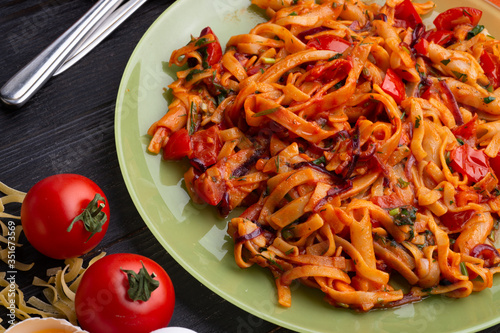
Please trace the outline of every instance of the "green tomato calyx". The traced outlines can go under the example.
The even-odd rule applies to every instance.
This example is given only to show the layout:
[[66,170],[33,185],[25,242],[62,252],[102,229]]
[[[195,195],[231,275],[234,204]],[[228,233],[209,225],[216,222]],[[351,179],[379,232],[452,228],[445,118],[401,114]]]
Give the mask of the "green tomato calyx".
[[146,301],[150,298],[153,291],[159,287],[159,281],[154,279],[156,276],[154,273],[150,275],[146,269],[142,261],[141,260],[142,267],[138,273],[131,270],[120,269],[127,274],[128,278],[129,285],[128,294],[129,298],[135,301],[141,300],[142,301]]
[[87,206],[82,213],[75,217],[67,229],[67,232],[70,232],[77,221],[82,221],[85,228],[88,232],[92,232],[86,242],[95,234],[102,231],[102,227],[107,220],[107,216],[102,210],[106,204],[104,197],[97,192],[93,199]]

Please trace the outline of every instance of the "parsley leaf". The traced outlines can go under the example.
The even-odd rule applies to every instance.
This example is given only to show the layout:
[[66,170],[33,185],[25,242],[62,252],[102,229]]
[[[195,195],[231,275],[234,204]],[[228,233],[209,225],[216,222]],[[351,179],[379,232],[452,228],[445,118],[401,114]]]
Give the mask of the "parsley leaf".
[[489,96],[489,97],[484,98],[483,100],[485,104],[488,104],[494,101],[496,98],[494,97]]

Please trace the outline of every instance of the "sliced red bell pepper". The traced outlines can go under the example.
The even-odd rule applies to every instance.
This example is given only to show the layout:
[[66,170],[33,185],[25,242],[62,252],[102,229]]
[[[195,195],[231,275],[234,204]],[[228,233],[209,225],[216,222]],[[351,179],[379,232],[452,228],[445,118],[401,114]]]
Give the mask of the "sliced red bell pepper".
[[215,40],[214,42],[208,44],[203,48],[206,48],[206,61],[210,67],[218,63],[222,57],[222,49],[219,40],[210,27],[205,27],[201,32],[200,37],[202,37],[206,35],[211,34],[214,36]]
[[388,94],[399,104],[406,98],[405,86],[402,80],[393,69],[389,68],[387,71],[383,82],[381,88]]
[[478,24],[480,20],[482,15],[482,11],[478,9],[470,7],[456,7],[447,10],[441,13],[435,18],[433,22],[437,30],[448,30],[450,31],[454,29],[454,27],[460,24],[470,24],[474,26]]
[[318,50],[329,50],[334,51],[342,54],[345,50],[351,46],[351,43],[337,36],[333,35],[321,35],[316,37],[309,40],[306,45],[311,48],[315,48]]
[[163,158],[166,160],[178,160],[189,155],[191,151],[191,141],[188,132],[185,128],[183,128],[171,134],[166,144],[163,148]]
[[422,23],[422,19],[418,13],[410,0],[405,0],[399,4],[395,8],[395,12],[394,17],[405,22],[407,27],[415,28],[418,23]]
[[465,144],[453,150],[450,155],[450,166],[456,171],[468,177],[469,182],[476,182],[480,181],[483,177],[487,175],[490,169],[487,155],[481,150],[477,150],[473,148],[467,144]]
[[484,50],[479,59],[480,64],[491,84],[494,89],[498,88],[500,85],[500,65],[499,60],[490,53]]

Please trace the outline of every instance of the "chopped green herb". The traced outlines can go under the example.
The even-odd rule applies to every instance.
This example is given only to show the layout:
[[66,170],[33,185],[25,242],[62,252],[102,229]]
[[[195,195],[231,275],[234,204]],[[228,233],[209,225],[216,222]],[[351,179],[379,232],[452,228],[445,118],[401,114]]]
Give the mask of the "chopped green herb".
[[494,97],[489,96],[489,97],[484,98],[483,100],[485,104],[488,104],[494,101],[496,98]]
[[400,188],[404,188],[408,187],[410,183],[406,181],[400,177],[399,179],[398,177],[398,185]]
[[185,81],[190,81],[192,80],[194,75],[204,72],[204,70],[196,69],[192,69],[194,70],[191,70],[188,74],[185,79],[187,80]]
[[281,233],[284,240],[288,240],[294,237],[294,231],[293,233],[294,226],[291,224],[286,226],[282,229]]
[[389,213],[391,216],[395,216],[400,213],[400,209],[399,208],[395,208],[391,210],[390,209]]
[[477,25],[467,33],[466,40],[468,40],[472,38],[483,31],[484,30],[484,26],[482,25]]
[[311,162],[316,165],[320,165],[326,163],[326,158],[323,156],[321,156],[321,157]]
[[195,46],[201,46],[207,44],[209,44],[215,42],[215,40],[210,41],[208,38],[202,37],[203,38],[198,39],[195,44]]
[[420,126],[421,121],[421,117],[419,114],[416,118],[415,123],[415,128],[419,128]]
[[328,61],[330,61],[338,59],[341,57],[342,57],[343,54],[341,53],[337,53],[337,54],[328,59]]
[[297,16],[298,15],[295,11],[291,13],[290,12],[289,16]]
[[465,262],[460,262],[460,270],[462,275],[468,276],[468,272]]
[[262,61],[267,64],[272,64],[276,63],[276,59],[275,58],[263,57],[262,56]]
[[396,215],[392,215],[394,218],[394,224],[398,226],[409,225],[413,225],[416,219],[416,212],[417,210],[413,207],[409,206],[407,207],[401,207],[400,206],[399,211]]
[[188,134],[191,135],[196,131],[196,127],[197,109],[196,104],[193,102],[192,101],[190,107],[189,116],[190,124]]
[[281,107],[276,107],[274,108],[268,109],[254,114],[252,117],[258,117],[271,114],[279,110],[280,108]]
[[456,138],[457,142],[461,145],[464,145],[464,141],[460,138]]
[[459,72],[454,70],[452,70],[452,72],[458,80],[459,80],[465,83],[468,79],[468,75],[464,73]]
[[442,60],[441,63],[446,66],[447,65],[449,64],[451,60],[449,59],[444,59],[446,60]]
[[280,164],[280,158],[278,155],[277,158],[275,160],[276,172],[279,172]]

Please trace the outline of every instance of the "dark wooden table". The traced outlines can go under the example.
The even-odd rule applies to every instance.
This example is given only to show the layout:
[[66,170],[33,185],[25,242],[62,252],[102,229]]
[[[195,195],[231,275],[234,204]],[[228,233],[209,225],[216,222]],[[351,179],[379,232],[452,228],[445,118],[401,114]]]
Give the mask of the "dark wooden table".
[[[27,191],[39,180],[57,173],[74,173],[81,174],[95,181],[105,192],[109,200],[112,213],[109,229],[103,241],[88,257],[103,251],[108,253],[127,252],[142,254],[160,263],[172,278],[176,292],[176,306],[170,325],[190,328],[200,333],[211,332],[291,332],[251,315],[231,304],[212,292],[192,277],[164,250],[145,225],[131,200],[122,178],[116,154],[114,136],[114,116],[115,100],[122,73],[135,46],[150,25],[174,1],[162,0],[151,0],[94,50],[73,67],[59,76],[53,78],[20,110],[0,109],[0,181],[20,190]],[[39,1],[13,0],[0,0],[0,86],[4,83],[25,64],[40,52],[91,7],[95,1],[85,0],[43,0]],[[26,297],[40,294],[40,288],[30,286],[33,276],[45,277],[45,270],[50,267],[61,266],[61,262],[43,256],[27,244],[16,252],[17,260],[36,263],[31,271],[17,275],[17,282],[26,293]],[[500,332],[500,325],[483,332]],[[0,262],[0,271],[6,270],[6,265]],[[0,314],[5,319],[6,312],[0,309]]]

